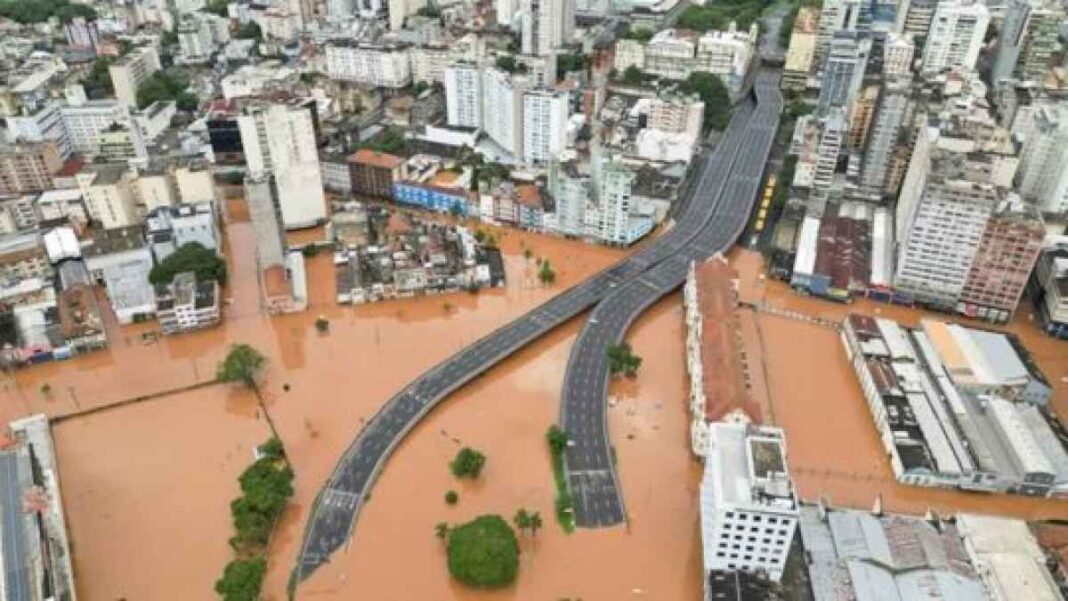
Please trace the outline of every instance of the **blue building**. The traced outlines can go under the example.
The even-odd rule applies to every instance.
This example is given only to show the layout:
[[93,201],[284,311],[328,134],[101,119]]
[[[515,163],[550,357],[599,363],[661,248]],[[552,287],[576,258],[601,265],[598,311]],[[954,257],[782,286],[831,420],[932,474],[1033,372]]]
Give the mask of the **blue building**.
[[440,212],[457,212],[465,217],[471,214],[469,203],[468,192],[461,188],[445,188],[414,182],[395,182],[393,186],[393,197],[396,202]]

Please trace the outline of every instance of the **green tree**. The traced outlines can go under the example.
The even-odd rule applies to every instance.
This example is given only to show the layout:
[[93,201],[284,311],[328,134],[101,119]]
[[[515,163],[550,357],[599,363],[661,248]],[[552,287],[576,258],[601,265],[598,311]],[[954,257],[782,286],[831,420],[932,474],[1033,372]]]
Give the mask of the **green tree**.
[[635,27],[631,26],[623,37],[626,39],[636,40],[643,43],[648,42],[653,37],[654,33],[651,29],[643,27]]
[[629,377],[635,376],[642,362],[641,358],[634,354],[629,344],[623,341],[622,343],[609,346],[606,353],[608,358],[610,372],[612,375],[623,374]]
[[168,70],[156,72],[142,83],[137,89],[137,102],[139,108],[144,108],[158,101],[167,101],[174,100],[181,110],[195,110],[198,101],[195,95],[188,91],[189,77],[182,71],[178,69],[168,69]]
[[548,259],[542,261],[538,270],[537,276],[540,282],[544,285],[552,285],[556,279],[556,273]]
[[234,35],[235,38],[242,39],[247,39],[262,40],[262,29],[254,22],[251,21],[238,28]]
[[539,512],[531,512],[528,516],[528,523],[527,527],[530,531],[532,537],[536,535],[537,530],[541,528],[543,524],[542,519]]
[[561,453],[566,449],[568,442],[568,435],[558,426],[553,424],[546,433],[546,439],[551,451],[554,453]]
[[630,85],[638,85],[642,82],[643,76],[642,70],[635,65],[630,65],[624,70],[623,74],[622,81]]
[[227,273],[225,262],[211,250],[196,242],[190,242],[183,245],[152,269],[149,274],[149,282],[154,285],[165,285],[171,283],[177,274],[190,271],[194,273],[198,281],[215,280],[221,284],[225,284]]
[[218,379],[223,382],[240,383],[253,390],[257,389],[257,380],[266,362],[266,358],[252,346],[243,343],[233,345],[225,358],[218,365],[216,374]]
[[115,61],[114,57],[106,56],[96,58],[94,62],[82,84],[88,97],[94,99],[99,99],[114,95],[113,86],[110,74],[109,68]]
[[448,524],[444,522],[440,522],[435,525],[435,536],[440,539],[444,540],[448,538],[449,533],[450,529]]
[[445,493],[445,497],[444,497],[446,504],[451,505],[455,505],[458,501],[459,497],[457,492],[453,490],[450,490]]
[[74,17],[82,17],[89,21],[97,19],[97,13],[92,7],[85,4],[74,4],[68,0],[0,0],[0,17],[7,18],[22,24],[42,23],[55,16],[61,23],[69,23]]
[[448,534],[447,561],[450,574],[465,585],[481,588],[498,588],[508,586],[514,582],[519,568],[519,546],[514,532],[505,520],[497,515],[483,515],[465,524],[453,527]]
[[227,17],[228,15],[227,6],[230,0],[208,0],[203,10],[221,17]]
[[501,69],[509,73],[515,73],[519,67],[515,56],[511,55],[501,55],[496,60],[496,66]]
[[486,459],[485,455],[479,451],[468,447],[462,447],[455,457],[450,463],[450,469],[453,475],[459,478],[477,478],[480,474],[484,466]]
[[730,115],[730,99],[728,91],[720,78],[714,74],[703,72],[693,72],[680,86],[680,91],[685,94],[697,94],[705,105],[705,121],[707,126],[717,130],[723,130],[729,121]]
[[519,508],[516,512],[513,518],[513,524],[520,533],[528,528],[530,524],[530,515],[525,508]]
[[215,582],[214,590],[226,601],[256,601],[259,597],[260,590],[266,569],[266,561],[262,556],[251,559],[236,559],[227,564],[222,578]]
[[317,331],[321,333],[325,333],[329,331],[330,327],[330,322],[325,316],[321,315],[316,318],[315,325]]
[[412,92],[414,96],[418,97],[425,91],[430,88],[430,84],[425,81],[420,80],[414,83],[412,87]]
[[176,108],[183,111],[192,112],[196,111],[199,106],[199,100],[197,96],[187,91],[182,91],[175,96]]

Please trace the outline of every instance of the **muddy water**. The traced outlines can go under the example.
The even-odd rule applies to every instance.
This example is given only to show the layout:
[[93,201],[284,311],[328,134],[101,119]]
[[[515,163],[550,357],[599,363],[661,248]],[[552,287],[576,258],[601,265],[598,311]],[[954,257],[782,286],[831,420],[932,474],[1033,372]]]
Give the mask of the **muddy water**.
[[[302,588],[302,598],[447,599],[558,599],[568,597],[591,599],[696,599],[701,589],[697,493],[700,471],[687,446],[687,422],[684,411],[685,377],[682,359],[682,304],[675,298],[664,301],[638,322],[629,340],[645,359],[638,379],[613,385],[614,406],[609,411],[611,434],[616,447],[631,526],[565,535],[553,518],[553,481],[543,434],[557,416],[561,375],[579,323],[575,322],[529,348],[442,405],[408,437],[385,470],[359,520],[351,546],[313,576]],[[520,577],[514,589],[496,593],[472,592],[453,585],[445,569],[443,545],[432,533],[437,521],[460,522],[490,511],[509,518],[520,506],[541,512],[546,525],[535,536],[522,535]],[[482,449],[489,457],[482,477],[476,482],[459,482],[448,473],[447,463],[461,443]],[[459,504],[449,508],[442,499],[449,488],[460,492]],[[272,590],[278,590],[283,574],[273,573]]]
[[[945,513],[958,511],[989,512],[1031,519],[1066,515],[1065,503],[1014,496],[981,494],[903,486],[895,481],[859,385],[847,360],[838,334],[830,328],[767,314],[759,314],[758,344],[763,344],[774,422],[787,431],[791,472],[804,498],[814,501],[822,497],[833,504],[868,509],[880,495],[886,510],[921,514],[929,508]],[[758,277],[761,267],[760,256],[752,253],[735,252],[731,259],[742,276],[740,293],[743,300],[766,302],[770,306],[839,322],[850,311],[883,316],[914,325],[925,313],[912,309],[880,305],[862,300],[847,306],[799,296],[779,282],[764,282]],[[1054,406],[1062,416],[1068,417],[1068,385],[1061,379],[1068,374],[1068,343],[1051,339],[1034,329],[1023,310],[1015,322],[1004,328],[1020,335],[1055,388]]]

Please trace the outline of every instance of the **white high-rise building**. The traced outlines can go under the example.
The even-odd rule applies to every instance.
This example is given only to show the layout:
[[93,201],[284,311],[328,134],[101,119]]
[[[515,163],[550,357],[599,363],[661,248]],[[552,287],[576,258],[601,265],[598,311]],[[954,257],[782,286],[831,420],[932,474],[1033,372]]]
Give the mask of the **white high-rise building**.
[[910,74],[915,51],[915,46],[911,37],[891,33],[887,37],[884,46],[883,75],[887,78],[905,77]]
[[517,159],[523,157],[523,98],[526,91],[527,83],[524,77],[511,75],[499,69],[490,68],[482,71],[482,127],[488,137]]
[[408,48],[404,46],[374,45],[366,44],[334,42],[326,46],[326,72],[331,79],[338,79],[393,89],[406,87],[412,83],[411,67]]
[[1059,37],[1061,28],[1065,21],[1065,10],[1055,2],[1044,2],[1040,0],[1011,0],[1006,7],[1004,20],[998,32],[995,58],[991,70],[991,80],[995,82],[1011,78],[1042,83],[1052,67],[1052,58],[1060,49]]
[[861,0],[825,0],[820,10],[814,60],[817,69],[821,69],[830,49],[831,41],[835,34],[842,32],[857,32],[861,12],[860,8]]
[[1034,125],[1023,147],[1018,179],[1019,192],[1025,200],[1034,204],[1043,212],[1056,214],[1068,212],[1068,109],[1061,103],[1048,103],[1038,108],[1034,115]]
[[318,155],[312,110],[309,106],[272,103],[248,106],[237,119],[248,170],[257,180],[261,174],[273,174],[284,227],[290,229],[314,226],[326,219],[326,208],[321,169]]
[[116,98],[127,107],[137,108],[137,92],[140,86],[152,75],[160,70],[161,66],[159,57],[154,47],[149,45],[133,49],[115,63],[108,68]]
[[518,9],[518,0],[496,0],[496,15],[497,23],[502,26],[509,27],[512,23]]
[[593,180],[595,199],[593,204],[587,211],[587,235],[609,244],[626,245],[632,244],[648,232],[646,219],[633,219],[631,193],[635,177],[633,172],[626,168],[617,156],[595,157],[591,160],[597,162]]
[[548,163],[554,156],[565,148],[567,125],[569,114],[569,99],[567,91],[532,90],[525,94],[523,102],[523,156],[526,163],[543,165]]
[[130,136],[134,156],[139,159],[148,159],[148,154],[144,141],[128,107],[114,100],[102,99],[76,104],[52,103],[32,115],[7,117],[8,136],[11,141],[21,140],[31,142],[51,140],[55,142],[64,160],[74,153],[93,158],[100,154],[100,134],[117,124],[131,130]]
[[852,103],[862,84],[871,48],[871,38],[847,32],[835,35],[831,41],[821,77],[818,110],[821,115],[836,109],[850,110]]
[[543,56],[550,55],[572,37],[574,32],[574,0],[522,0],[523,19],[521,33],[521,47],[523,54]]
[[788,471],[785,435],[781,428],[740,423],[716,422],[709,425],[709,443],[700,495],[704,574],[714,571],[740,571],[766,574],[773,582],[781,579],[798,522],[799,507]]
[[445,68],[445,84],[447,115],[447,122],[449,126],[478,128],[482,127],[482,73],[480,68],[472,64],[458,63]]
[[978,0],[942,0],[936,8],[926,40],[921,69],[922,75],[933,75],[952,68],[971,70],[975,68],[980,50],[990,21],[990,14],[985,4]]
[[891,157],[901,133],[909,101],[909,80],[891,80],[886,83],[881,93],[877,110],[871,128],[864,154],[861,182],[863,187],[871,193],[882,196],[885,192]]

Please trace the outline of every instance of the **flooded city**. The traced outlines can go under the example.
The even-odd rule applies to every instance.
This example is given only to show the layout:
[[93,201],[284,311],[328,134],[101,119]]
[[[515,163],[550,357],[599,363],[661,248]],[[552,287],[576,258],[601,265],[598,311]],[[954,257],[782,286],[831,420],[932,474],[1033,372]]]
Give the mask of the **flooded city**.
[[[505,288],[344,307],[335,304],[330,256],[309,258],[310,308],[303,314],[269,317],[260,310],[250,231],[239,201],[231,201],[226,235],[230,272],[222,327],[168,338],[151,336],[152,325],[110,326],[113,342],[110,349],[7,374],[3,387],[3,411],[7,419],[37,411],[52,415],[80,597],[88,600],[205,598],[229,556],[229,503],[238,493],[236,478],[270,431],[250,392],[211,382],[216,364],[233,342],[250,343],[270,358],[263,393],[296,472],[295,494],[271,540],[265,599],[283,599],[311,504],[342,451],[384,400],[425,369],[552,295],[620,259],[621,251],[511,230],[497,230],[506,266]],[[629,518],[626,526],[566,534],[553,518],[553,478],[543,433],[557,418],[562,374],[579,319],[546,336],[448,399],[406,437],[378,481],[347,546],[301,586],[299,598],[344,598],[357,594],[376,599],[442,598],[471,599],[541,599],[696,598],[702,589],[698,491],[702,466],[689,449],[682,296],[674,293],[643,315],[627,338],[644,361],[639,377],[614,382],[607,414]],[[729,257],[741,276],[741,299],[765,307],[746,318],[746,342],[766,381],[756,381],[772,423],[787,429],[792,474],[803,498],[866,509],[879,497],[888,509],[905,512],[991,511],[1028,518],[1064,516],[1063,505],[1051,501],[904,487],[895,482],[835,329],[775,313],[792,311],[834,322],[851,310],[916,321],[917,311],[864,303],[842,306],[798,296],[782,284],[763,280],[760,255],[740,250]],[[519,507],[540,512],[547,522],[535,535],[521,535],[521,573],[514,587],[498,592],[475,592],[453,583],[445,567],[443,543],[432,533],[437,522],[458,523],[488,512],[511,516]],[[1024,337],[1057,391],[1058,411],[1065,412],[1067,364],[1063,345],[1032,330],[1024,310],[1012,329]],[[478,481],[457,481],[446,464],[462,444],[485,452],[487,465]],[[547,258],[557,269],[558,283],[547,287],[536,280],[535,258]],[[330,320],[329,332],[319,332],[313,324],[320,315]],[[302,232],[295,243],[317,240],[321,231]],[[442,500],[448,489],[460,493],[453,507]]]

